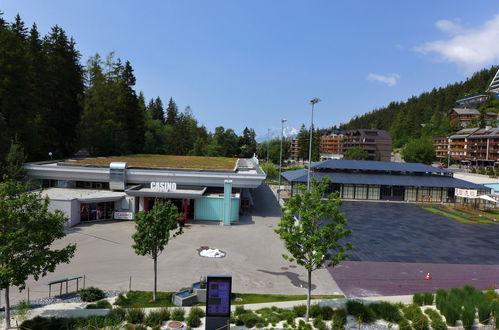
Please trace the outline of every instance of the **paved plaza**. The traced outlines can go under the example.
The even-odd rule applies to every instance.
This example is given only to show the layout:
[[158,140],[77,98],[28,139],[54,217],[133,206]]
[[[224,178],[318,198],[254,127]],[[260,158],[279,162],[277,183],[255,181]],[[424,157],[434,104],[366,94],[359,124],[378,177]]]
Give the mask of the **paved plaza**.
[[488,225],[463,223],[424,210],[416,204],[372,202],[344,202],[342,208],[348,219],[348,225],[352,232],[350,239],[355,248],[350,254],[349,261],[365,261],[425,263],[471,264],[499,265],[499,225]]
[[[313,273],[313,294],[344,294],[350,296],[395,295],[471,284],[481,288],[489,287],[495,280],[499,285],[499,225],[481,225],[460,223],[423,210],[416,205],[398,203],[346,202],[341,206],[348,219],[352,234],[350,238],[355,247],[348,260],[342,263],[334,270],[323,269]],[[158,289],[162,291],[176,291],[197,281],[202,275],[233,275],[233,291],[244,293],[306,294],[306,271],[301,267],[285,261],[281,256],[286,251],[274,230],[277,226],[281,213],[273,195],[267,185],[263,185],[254,192],[255,205],[250,214],[243,216],[238,225],[224,227],[215,222],[188,223],[183,235],[172,239],[158,261]],[[134,224],[130,221],[118,222],[98,222],[79,225],[71,229],[66,237],[56,244],[61,246],[70,242],[77,243],[77,252],[70,264],[58,266],[55,272],[37,282],[29,281],[31,299],[48,295],[48,281],[85,274],[86,286],[97,286],[104,289],[127,291],[131,282],[132,290],[152,290],[153,264],[151,258],[138,256],[133,252],[131,235],[134,231]],[[198,249],[203,246],[221,249],[228,254],[222,259],[203,258],[198,255]],[[14,301],[26,298],[26,291],[20,294],[13,290]],[[425,272],[432,272],[434,278],[430,281],[424,281]],[[75,288],[73,283],[68,289]]]
[[[184,234],[172,239],[158,261],[158,290],[163,291],[176,291],[199,280],[201,276],[214,275],[232,275],[234,292],[251,293],[306,294],[306,272],[304,268],[285,261],[281,255],[286,252],[282,242],[274,231],[280,218],[280,209],[268,186],[263,185],[254,191],[255,206],[250,215],[242,217],[240,224],[232,226],[221,226],[216,222],[191,223],[186,226]],[[31,299],[48,294],[47,282],[54,280],[85,274],[87,286],[97,286],[104,289],[128,290],[131,275],[133,290],[152,290],[153,276],[153,263],[151,258],[134,255],[131,236],[134,231],[134,224],[130,221],[122,222],[98,222],[79,225],[72,228],[67,236],[56,245],[61,246],[70,242],[77,243],[77,252],[70,264],[59,265],[55,272],[36,282],[30,281]],[[342,294],[327,270],[323,269],[313,273],[313,294]],[[198,249],[202,246],[221,249],[227,253],[226,258],[203,258],[198,255]],[[26,291],[20,295],[13,289],[12,296],[26,299]]]
[[[424,210],[414,204],[391,203],[345,202],[342,207],[348,219],[348,225],[352,232],[350,240],[355,247],[349,258],[334,269],[329,269],[333,277],[345,294],[350,297],[411,294],[415,292],[434,291],[438,288],[448,289],[469,284],[481,289],[496,287],[499,283],[499,225],[484,225],[461,223]],[[432,280],[424,280],[427,272],[431,272]]]

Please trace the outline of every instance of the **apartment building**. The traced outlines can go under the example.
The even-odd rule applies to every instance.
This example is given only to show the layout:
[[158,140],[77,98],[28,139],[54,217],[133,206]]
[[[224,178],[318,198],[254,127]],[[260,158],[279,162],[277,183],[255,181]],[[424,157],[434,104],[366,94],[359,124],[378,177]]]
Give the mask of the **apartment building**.
[[433,137],[433,142],[435,146],[436,158],[443,162],[448,157],[447,152],[452,160],[462,163],[471,163],[478,166],[491,166],[499,163],[499,128],[474,128],[462,129],[455,134],[448,137]]
[[391,161],[392,143],[392,138],[385,130],[365,129],[358,129],[356,130],[350,130],[343,133],[344,137],[343,140],[343,152],[352,147],[357,146],[362,148],[368,152],[370,160],[385,161]]
[[334,159],[341,159],[343,156],[343,143],[344,135],[341,133],[332,133],[328,135],[321,136],[320,141],[320,156],[321,160]]
[[300,149],[297,137],[290,140],[289,158],[292,160],[298,160],[299,156]]

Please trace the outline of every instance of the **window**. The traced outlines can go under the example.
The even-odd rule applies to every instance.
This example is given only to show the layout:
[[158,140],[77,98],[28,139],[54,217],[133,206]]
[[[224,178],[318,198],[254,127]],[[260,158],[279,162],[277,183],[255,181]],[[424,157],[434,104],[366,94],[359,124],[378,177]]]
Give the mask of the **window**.
[[356,197],[354,196],[355,186],[352,184],[345,184],[343,185],[342,198],[350,199],[354,199]]
[[80,221],[104,220],[112,219],[114,208],[114,202],[104,202],[100,203],[80,203]]

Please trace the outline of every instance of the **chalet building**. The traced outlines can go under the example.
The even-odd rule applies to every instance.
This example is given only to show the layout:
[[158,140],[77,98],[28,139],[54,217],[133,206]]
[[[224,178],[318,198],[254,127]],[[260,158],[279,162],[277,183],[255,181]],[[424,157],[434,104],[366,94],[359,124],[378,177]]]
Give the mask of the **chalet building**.
[[369,153],[369,160],[390,161],[392,149],[392,138],[385,130],[365,129],[358,129],[355,130],[344,131],[343,146],[343,153],[347,151],[349,148],[357,146],[362,148]]
[[[469,108],[454,108],[449,111],[449,119],[452,121],[457,121],[460,127],[466,127],[480,120],[480,113],[477,109]],[[487,125],[491,124],[497,120],[497,113],[491,112],[487,112],[485,116],[486,123]]]

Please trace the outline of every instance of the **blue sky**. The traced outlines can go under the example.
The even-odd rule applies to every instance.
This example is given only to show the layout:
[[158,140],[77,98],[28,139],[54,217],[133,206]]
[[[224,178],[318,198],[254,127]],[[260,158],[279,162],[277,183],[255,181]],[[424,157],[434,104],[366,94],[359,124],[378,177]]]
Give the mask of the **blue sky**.
[[18,12],[28,26],[35,22],[44,34],[56,23],[75,38],[84,63],[95,52],[104,55],[114,50],[122,60],[130,60],[137,76],[137,90],[143,91],[147,99],[159,96],[166,102],[172,96],[182,110],[189,104],[197,119],[211,130],[220,125],[232,128],[239,134],[245,126],[254,128],[259,136],[266,136],[268,127],[279,135],[280,119],[285,117],[288,126],[295,128],[310,121],[310,98],[317,97],[322,100],[316,107],[314,123],[319,127],[327,127],[344,122],[354,116],[431,89],[464,79],[473,71],[499,63],[499,0],[460,1],[452,0],[430,1],[371,0],[333,1],[256,0],[142,1],[111,0],[55,1],[0,0],[0,10],[4,12],[4,18],[11,22]]

